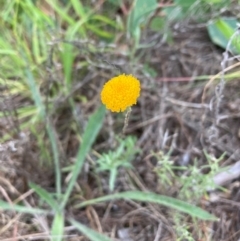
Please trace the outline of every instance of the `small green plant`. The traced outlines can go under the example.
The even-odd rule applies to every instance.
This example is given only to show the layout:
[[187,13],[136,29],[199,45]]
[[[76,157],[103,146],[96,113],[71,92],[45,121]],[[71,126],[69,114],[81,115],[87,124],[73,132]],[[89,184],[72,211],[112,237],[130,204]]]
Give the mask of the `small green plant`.
[[162,152],[152,154],[157,158],[158,162],[158,165],[156,169],[155,167],[155,172],[158,174],[159,178],[160,181],[163,186],[172,186],[176,177],[175,172],[177,170],[184,170],[187,168],[185,167],[176,166],[174,163],[175,162],[171,160],[171,152],[165,154]]
[[183,218],[181,214],[176,214],[174,218],[174,223],[175,223],[174,227],[176,231],[176,235],[177,237],[176,241],[193,241],[195,240],[192,235],[190,231],[189,230],[190,227],[188,226],[186,222],[183,222]]
[[124,139],[117,137],[118,146],[116,150],[114,151],[110,151],[106,153],[102,154],[101,159],[100,157],[97,161],[98,166],[99,166],[97,170],[100,171],[106,171],[110,172],[109,185],[110,190],[113,191],[114,189],[115,180],[116,180],[118,172],[118,168],[122,167],[125,168],[132,168],[131,162],[133,159],[135,154],[139,152],[139,149],[136,148],[136,138],[131,136],[129,136]]
[[[155,170],[159,178],[159,182],[167,189],[174,184],[178,190],[178,196],[180,199],[192,202],[197,202],[202,196],[206,195],[209,190],[213,190],[220,187],[214,183],[214,176],[221,171],[219,163],[223,158],[224,154],[219,158],[210,155],[204,152],[207,160],[207,164],[199,167],[196,159],[192,165],[186,166],[176,166],[170,158],[170,153],[164,155],[161,151],[158,153],[153,155],[158,159],[158,166]],[[204,169],[209,171],[205,174],[203,174]],[[194,192],[194,198],[193,194]]]
[[[159,178],[159,182],[165,190],[169,190],[169,188],[174,187],[174,190],[177,190],[177,198],[184,201],[184,202],[197,204],[202,197],[207,196],[208,192],[217,188],[221,188],[214,181],[214,176],[222,170],[220,167],[220,161],[224,158],[224,153],[221,157],[217,158],[209,154],[204,151],[207,162],[205,165],[199,166],[197,160],[194,161],[192,165],[184,166],[177,166],[171,158],[170,153],[165,154],[161,152],[154,154],[158,161],[158,166],[154,169]],[[199,230],[199,221],[193,218],[190,226],[189,226],[185,216],[180,213],[175,213],[173,216],[174,228],[176,232],[177,241],[192,241],[196,240],[193,233],[191,231],[194,226],[194,230]],[[203,234],[201,230],[196,234],[199,240]]]
[[[223,159],[224,155],[224,154],[219,158],[210,155],[205,152],[204,152],[207,160],[207,164],[200,167],[198,167],[197,162],[197,160],[195,160],[193,165],[188,167],[186,171],[178,177],[178,182],[182,185],[181,189],[179,193],[179,197],[187,200],[191,200],[197,202],[202,196],[207,195],[207,192],[214,189],[219,188],[214,182],[214,176],[218,173],[220,172],[220,167],[219,162]],[[209,170],[207,174],[203,174],[204,169],[205,170]],[[194,198],[193,195],[193,191],[194,193]]]

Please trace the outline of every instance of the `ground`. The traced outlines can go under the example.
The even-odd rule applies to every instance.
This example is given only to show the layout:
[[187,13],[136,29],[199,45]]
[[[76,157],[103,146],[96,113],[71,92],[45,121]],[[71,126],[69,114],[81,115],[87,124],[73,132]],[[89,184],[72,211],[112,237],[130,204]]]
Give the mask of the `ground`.
[[[198,206],[217,216],[220,220],[215,222],[196,220],[187,215],[182,215],[172,209],[149,203],[121,200],[105,202],[84,208],[74,208],[80,201],[99,197],[110,193],[108,185],[108,172],[96,172],[96,160],[101,153],[115,148],[115,136],[121,136],[125,118],[124,113],[112,113],[107,111],[102,128],[85,163],[65,212],[65,216],[72,217],[95,230],[117,240],[131,241],[204,240],[229,241],[239,240],[240,234],[239,205],[240,167],[240,124],[239,77],[221,80],[221,74],[217,76],[222,70],[221,64],[224,50],[213,44],[204,25],[190,21],[172,25],[172,41],[168,42],[162,41],[162,35],[157,35],[149,30],[143,31],[141,43],[155,43],[148,47],[137,51],[139,65],[130,64],[128,58],[121,53],[131,47],[119,40],[110,52],[101,53],[89,52],[85,44],[86,54],[80,48],[82,43],[70,42],[78,53],[74,63],[72,88],[70,94],[65,97],[61,91],[51,103],[51,116],[54,132],[57,137],[62,168],[74,163],[80,143],[77,132],[83,133],[89,117],[100,104],[100,92],[104,83],[118,72],[116,65],[126,73],[133,73],[141,82],[141,95],[136,105],[132,107],[125,135],[136,136],[136,146],[139,150],[132,163],[134,168],[129,169],[119,168],[114,192],[133,190],[151,191],[159,194],[181,199]],[[3,85],[0,89],[2,115],[0,119],[0,137],[10,133],[12,138],[8,138],[0,144],[0,198],[10,203],[19,203],[36,207],[46,206],[29,187],[28,182],[36,183],[50,192],[54,192],[56,186],[54,170],[51,163],[45,163],[46,157],[39,146],[39,141],[30,129],[25,127],[21,129],[18,116],[15,109],[29,105],[31,101],[23,95],[17,94],[4,95],[9,90]],[[10,211],[0,211],[0,236],[2,241],[13,240],[48,240],[52,218],[36,214],[32,216]],[[58,65],[54,60],[42,77],[40,88],[42,94],[51,97],[51,93],[59,90],[56,82],[63,80]],[[212,180],[225,189],[216,188],[201,192],[198,186],[211,171],[208,160],[218,163],[221,168],[230,167],[230,174],[224,171],[212,174]],[[65,230],[66,240],[87,240],[66,221]],[[165,156],[174,166],[186,168],[174,170],[174,176],[166,172],[162,177],[163,160]],[[184,193],[180,180],[195,173],[196,177],[196,190],[193,182]],[[46,146],[50,145],[46,134],[44,122],[38,124],[35,130],[43,140]],[[84,68],[77,65],[85,58],[87,54],[89,68]],[[69,95],[75,101],[75,114],[70,108]],[[70,177],[67,171],[63,172],[64,178],[63,183],[67,183]],[[238,63],[238,59],[225,62],[228,67]],[[92,42],[96,49],[101,47],[101,43]],[[164,183],[163,177],[170,181]],[[189,168],[195,166],[198,171]],[[12,82],[17,81],[13,75]],[[86,76],[80,80],[78,76]],[[232,72],[238,69],[233,67]],[[181,233],[184,238],[180,238]]]

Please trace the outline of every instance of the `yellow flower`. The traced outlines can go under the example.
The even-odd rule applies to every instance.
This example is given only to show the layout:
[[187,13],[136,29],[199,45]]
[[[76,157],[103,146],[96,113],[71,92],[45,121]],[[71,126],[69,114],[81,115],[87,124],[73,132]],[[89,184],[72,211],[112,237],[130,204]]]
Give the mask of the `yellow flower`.
[[114,77],[107,82],[103,87],[101,94],[101,99],[103,104],[105,104],[107,109],[109,109],[113,112],[123,112],[129,107],[137,103],[137,99],[140,95],[140,81],[134,77],[135,76],[122,74],[121,75]]

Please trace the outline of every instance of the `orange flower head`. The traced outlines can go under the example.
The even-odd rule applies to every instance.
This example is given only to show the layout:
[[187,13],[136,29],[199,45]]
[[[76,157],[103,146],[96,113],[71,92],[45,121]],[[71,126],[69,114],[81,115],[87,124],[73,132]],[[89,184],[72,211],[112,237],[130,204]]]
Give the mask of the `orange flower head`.
[[107,82],[105,84],[101,92],[101,98],[102,102],[106,107],[108,109],[112,111],[113,112],[122,112],[133,105],[136,104],[137,100],[140,95],[140,89],[141,91],[140,82],[138,79],[131,75],[121,74],[121,75],[114,77]]

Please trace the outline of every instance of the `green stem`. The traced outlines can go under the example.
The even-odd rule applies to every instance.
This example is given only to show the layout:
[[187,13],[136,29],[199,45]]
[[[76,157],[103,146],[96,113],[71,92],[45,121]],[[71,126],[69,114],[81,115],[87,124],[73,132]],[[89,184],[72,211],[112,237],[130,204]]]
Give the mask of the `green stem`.
[[117,174],[117,168],[114,168],[110,170],[109,186],[110,191],[113,191],[114,190],[115,182]]
[[59,160],[58,150],[56,142],[55,133],[54,135],[53,129],[50,122],[48,118],[47,117],[46,123],[47,121],[47,131],[50,141],[53,153],[54,165],[55,169],[56,181],[56,190],[58,198],[60,197],[61,193],[61,174]]

